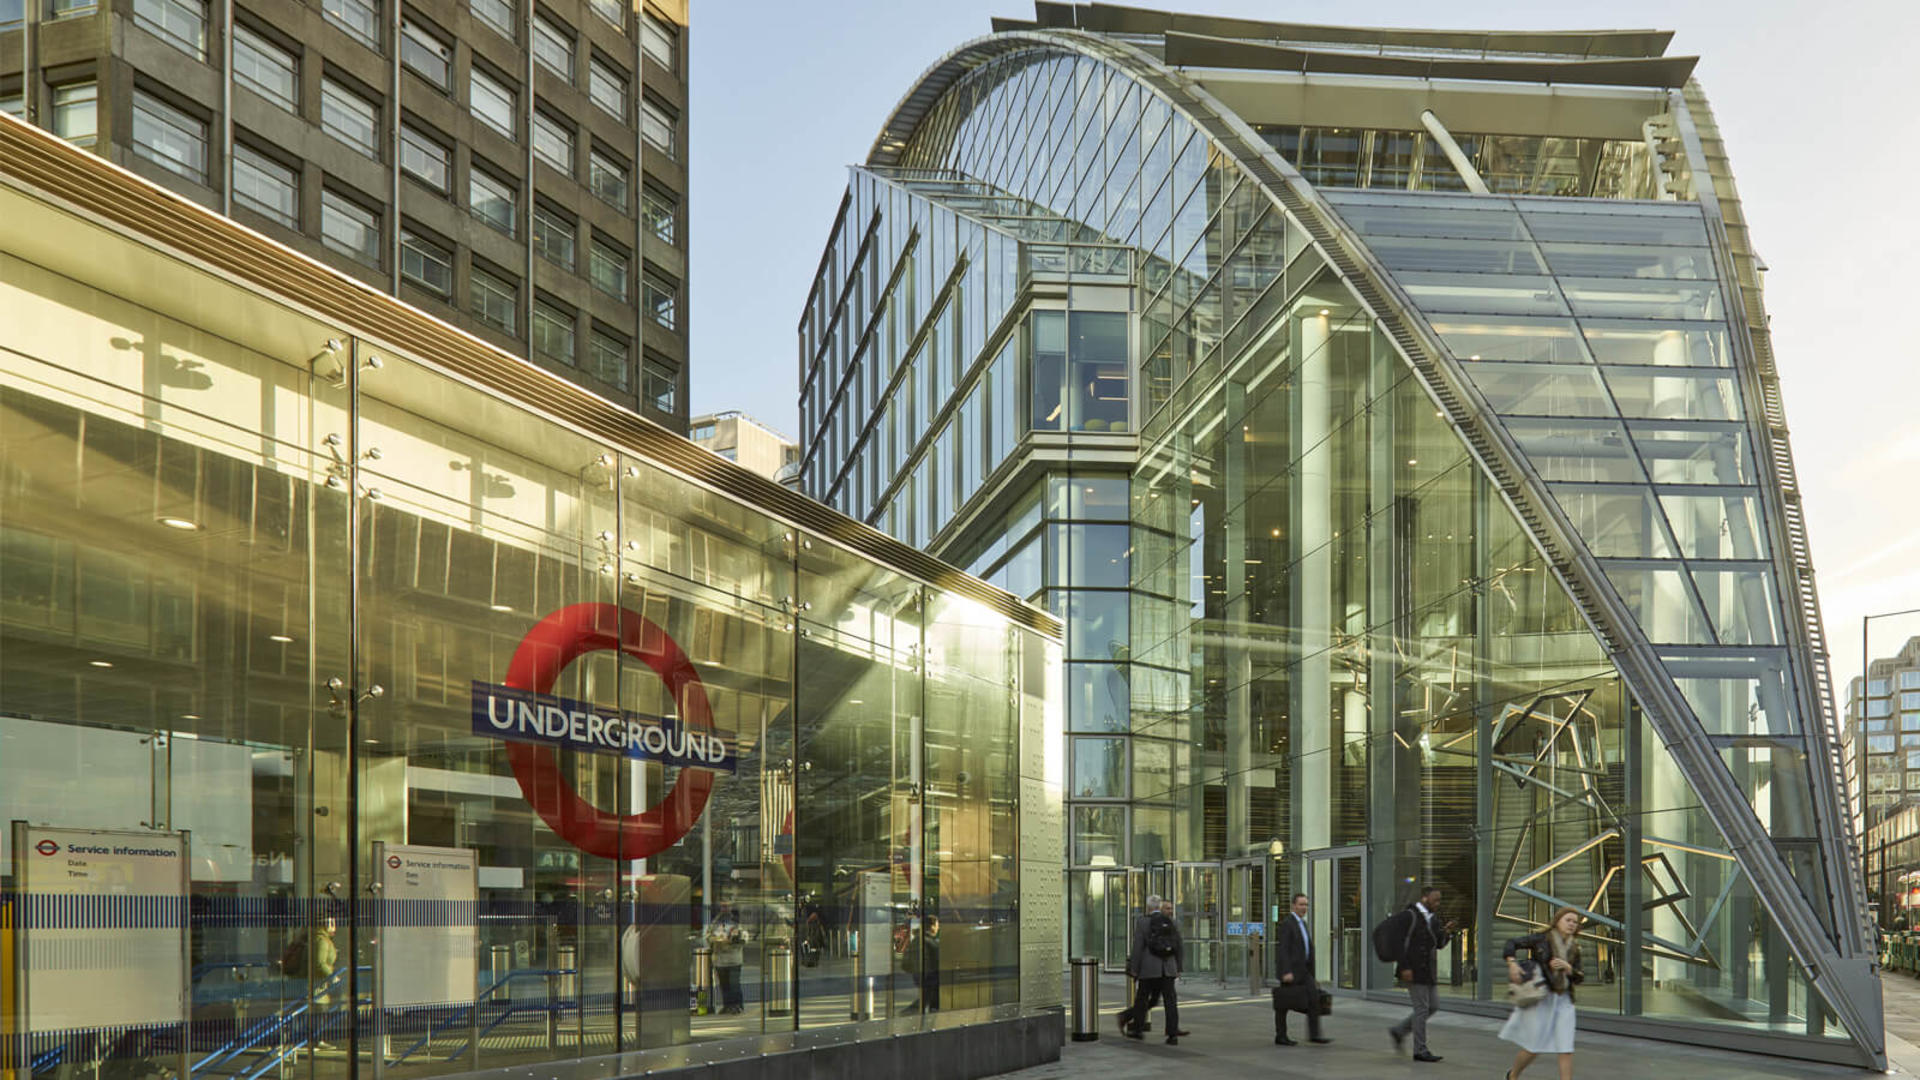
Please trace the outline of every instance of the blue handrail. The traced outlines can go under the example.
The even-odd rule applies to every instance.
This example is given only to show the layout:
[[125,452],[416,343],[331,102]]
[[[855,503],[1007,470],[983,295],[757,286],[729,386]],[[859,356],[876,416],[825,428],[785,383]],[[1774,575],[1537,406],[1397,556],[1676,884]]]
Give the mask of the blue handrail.
[[[254,1051],[260,1043],[284,1030],[297,1019],[309,1013],[319,997],[328,995],[345,981],[350,969],[342,968],[330,974],[318,987],[275,1013],[258,1021],[224,1045],[190,1067],[190,1073],[196,1074]],[[303,1038],[289,1043],[278,1055],[269,1054],[269,1063],[275,1063],[309,1042],[311,1038]],[[371,967],[362,966],[356,970],[370,973]],[[328,1012],[338,1012],[338,1007]]]

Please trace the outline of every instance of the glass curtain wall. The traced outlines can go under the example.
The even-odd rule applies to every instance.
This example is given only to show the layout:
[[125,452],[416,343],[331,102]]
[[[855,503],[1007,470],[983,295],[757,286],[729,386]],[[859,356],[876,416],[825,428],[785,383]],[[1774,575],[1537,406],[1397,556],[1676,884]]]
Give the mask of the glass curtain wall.
[[[1024,845],[1057,849],[1059,788],[1056,642],[454,377],[119,239],[90,238],[131,281],[174,282],[164,297],[62,275],[91,271],[57,249],[88,225],[12,196],[0,304],[10,315],[0,347],[0,796],[7,818],[67,827],[190,833],[190,1027],[101,1034],[82,1025],[35,1038],[36,1070],[97,1053],[210,1075],[442,1074],[640,1049],[677,1063],[694,1043],[820,1026],[849,1039],[946,1025],[1058,1001],[1057,979],[1022,979],[1022,943],[1059,943],[1057,907],[1022,902]],[[402,856],[450,860],[465,876],[432,904],[413,899]],[[431,964],[406,950],[425,936],[441,942]],[[759,1053],[760,1043],[731,1043],[706,1054]],[[450,972],[438,987],[421,987],[421,971]]]

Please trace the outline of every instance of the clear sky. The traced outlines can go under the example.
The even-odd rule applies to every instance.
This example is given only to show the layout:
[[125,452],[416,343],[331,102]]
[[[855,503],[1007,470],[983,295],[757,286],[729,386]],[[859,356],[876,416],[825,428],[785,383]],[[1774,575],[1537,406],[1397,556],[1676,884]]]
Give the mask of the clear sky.
[[[1920,607],[1920,340],[1920,297],[1909,292],[1920,242],[1920,86],[1912,44],[1920,35],[1920,0],[1831,0],[1819,4],[1769,0],[1533,0],[1527,4],[1471,0],[1315,5],[1274,0],[1143,0],[1142,6],[1263,19],[1346,24],[1508,29],[1657,28],[1677,31],[1670,53],[1702,56],[1697,72],[1723,130],[1757,249],[1769,266],[1766,293],[1839,689],[1860,668],[1860,620],[1865,613]],[[989,32],[991,16],[1031,17],[1032,5],[1015,0],[693,0],[691,35],[691,267],[692,405],[695,412],[740,408],[797,435],[795,325],[851,165],[863,159],[880,125],[917,76],[954,46]],[[1920,630],[1920,616],[1874,621],[1870,649],[1883,656]]]

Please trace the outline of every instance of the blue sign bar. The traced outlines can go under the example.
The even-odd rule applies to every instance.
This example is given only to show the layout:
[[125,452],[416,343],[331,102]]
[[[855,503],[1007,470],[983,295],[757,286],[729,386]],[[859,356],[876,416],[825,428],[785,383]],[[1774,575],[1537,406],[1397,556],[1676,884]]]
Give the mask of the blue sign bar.
[[736,769],[732,746],[717,732],[688,729],[675,718],[600,709],[590,703],[473,680],[472,685],[472,733],[489,738],[537,743],[585,752],[614,754],[682,767],[733,773]]

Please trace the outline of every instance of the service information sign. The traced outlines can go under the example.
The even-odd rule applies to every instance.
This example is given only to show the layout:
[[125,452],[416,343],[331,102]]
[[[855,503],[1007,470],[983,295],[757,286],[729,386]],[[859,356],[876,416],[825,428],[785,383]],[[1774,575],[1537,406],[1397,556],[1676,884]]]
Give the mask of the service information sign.
[[691,729],[672,718],[653,716],[622,710],[607,710],[573,699],[475,680],[472,685],[472,734],[490,738],[537,743],[587,752],[615,754],[682,767],[733,773],[736,767],[728,741],[715,732]]
[[389,1009],[471,1003],[476,995],[478,943],[477,937],[478,861],[474,850],[375,843],[375,868],[384,919],[380,937],[382,1006]]
[[182,1024],[188,1013],[188,837],[182,833],[116,831],[41,827],[18,822],[13,825],[14,881],[20,897],[18,975],[26,1031],[32,1034]]

